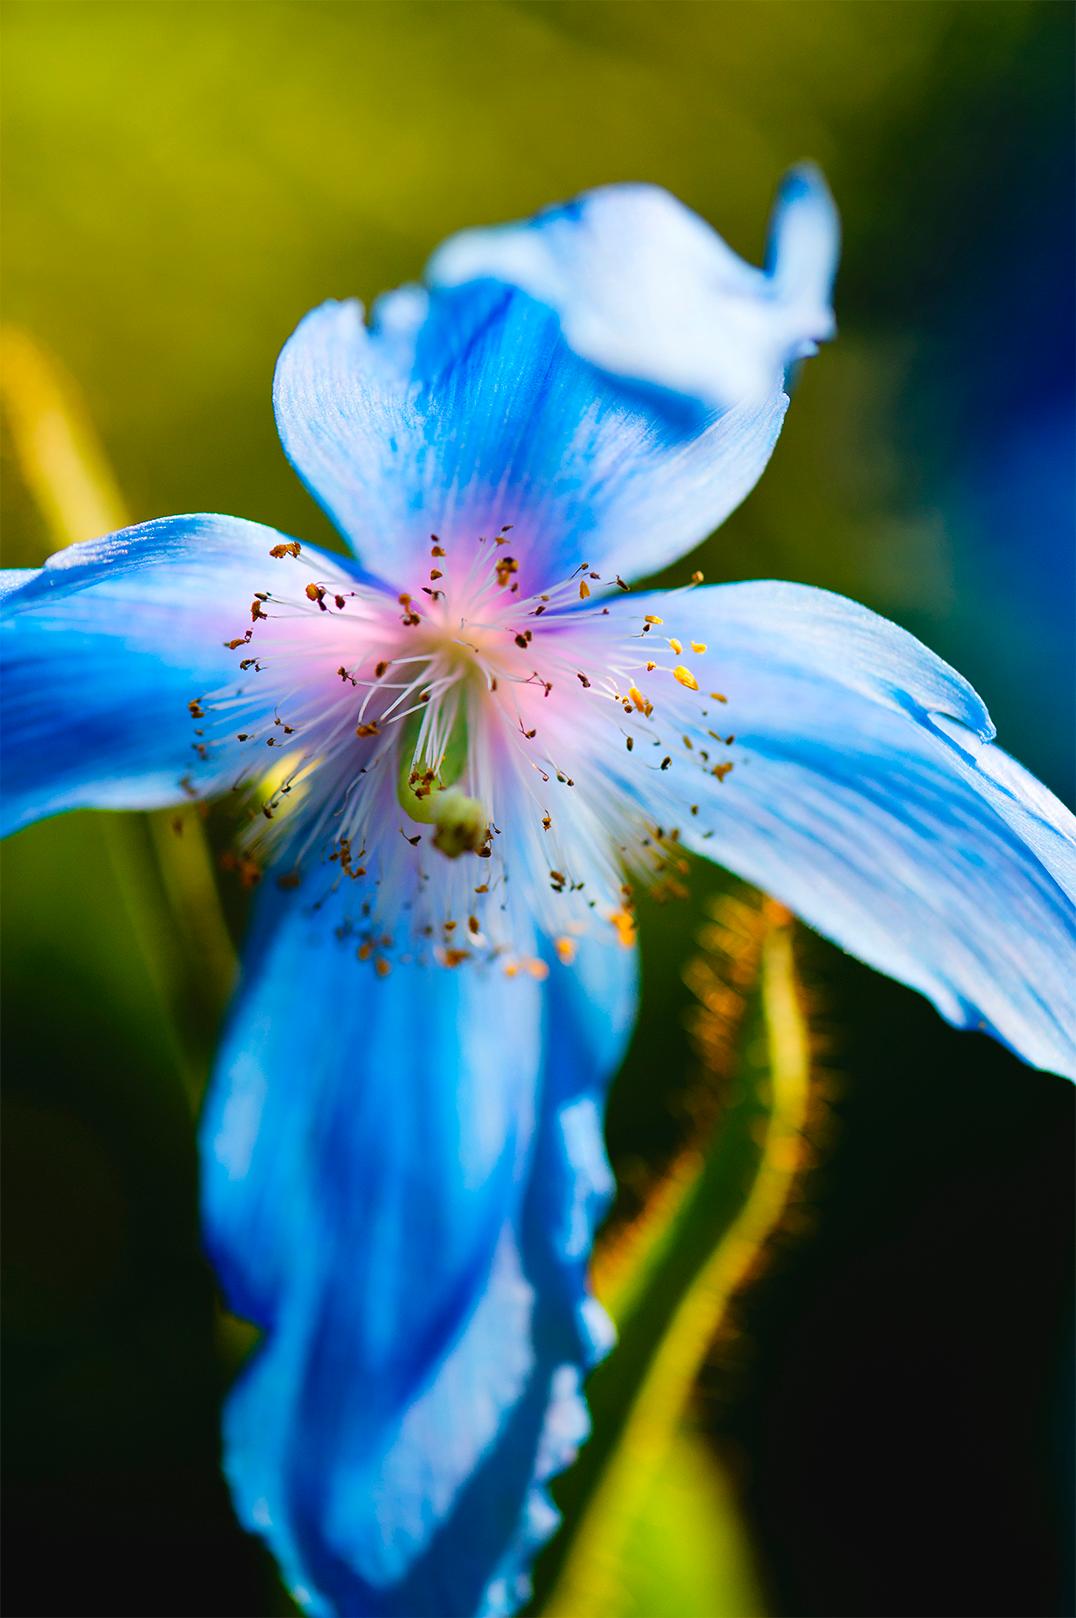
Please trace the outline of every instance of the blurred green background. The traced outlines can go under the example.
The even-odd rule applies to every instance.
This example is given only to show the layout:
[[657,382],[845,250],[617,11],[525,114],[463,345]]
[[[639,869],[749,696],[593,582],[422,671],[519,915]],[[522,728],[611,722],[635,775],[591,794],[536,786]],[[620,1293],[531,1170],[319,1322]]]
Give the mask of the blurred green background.
[[[1073,794],[1073,8],[1055,3],[439,3],[6,2],[2,58],[4,316],[60,361],[85,401],[132,521],[178,511],[231,511],[325,544],[332,535],[279,453],[269,399],[278,348],[305,310],[330,295],[365,298],[417,275],[434,244],[460,226],[515,217],[598,182],[641,178],[668,186],[757,261],[773,185],[789,163],[811,156],[825,169],[844,217],[838,343],[806,370],[784,435],[761,487],[697,557],[709,579],[781,576],[838,589],[903,622],[968,675],[990,705],[1004,743],[1070,801]],[[831,1080],[826,1148],[810,1185],[810,1219],[743,1303],[738,1336],[714,1352],[693,1404],[693,1427],[722,1469],[670,1498],[683,1503],[635,1554],[696,1559],[699,1618],[720,1612],[722,1512],[745,1523],[765,1611],[792,1614],[1070,1613],[1072,1171],[1072,1093],[977,1037],[955,1035],[920,1001],[806,936],[799,952]],[[218,1312],[198,1246],[192,1109],[208,1066],[228,972],[196,865],[162,877],[155,828],[136,818],[74,815],[22,833],[6,850],[4,889],[7,1609],[15,1613],[253,1614],[288,1610],[265,1557],[234,1527],[217,1468],[217,1403],[245,1344]],[[609,1134],[626,1219],[684,1137],[695,1075],[682,976],[707,897],[726,884],[698,871],[690,910],[644,907],[645,1016],[611,1106]],[[4,433],[3,527],[6,565],[35,565],[56,543]],[[231,927],[241,927],[241,897],[227,893]]]

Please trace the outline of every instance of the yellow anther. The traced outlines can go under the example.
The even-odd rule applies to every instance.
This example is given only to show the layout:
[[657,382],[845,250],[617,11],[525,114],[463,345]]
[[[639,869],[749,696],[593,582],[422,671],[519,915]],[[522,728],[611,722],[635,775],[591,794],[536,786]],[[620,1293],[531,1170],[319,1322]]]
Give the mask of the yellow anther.
[[574,941],[570,937],[563,936],[556,939],[554,945],[558,958],[562,964],[570,965],[575,958],[576,948]]
[[692,641],[690,643],[692,652],[696,654],[704,654],[707,650],[707,644],[702,642]]
[[728,702],[727,695],[714,691],[709,694],[711,699],[724,704]]
[[668,642],[670,647],[676,655],[680,655],[683,649],[682,644],[677,638],[670,638]]
[[651,672],[657,667],[656,663],[652,661],[648,661],[645,666],[647,672]]
[[581,600],[587,599],[591,593],[589,586],[585,579],[580,581],[579,586],[579,596]]
[[658,626],[663,625],[664,621],[661,617],[654,615],[644,615],[644,622],[648,624]]
[[636,930],[634,918],[630,911],[624,909],[613,912],[609,918],[617,934],[619,943],[625,948],[630,948],[634,946],[636,938]]
[[681,665],[676,667],[673,671],[674,678],[683,686],[691,690],[697,690],[699,689],[697,680],[690,670]]

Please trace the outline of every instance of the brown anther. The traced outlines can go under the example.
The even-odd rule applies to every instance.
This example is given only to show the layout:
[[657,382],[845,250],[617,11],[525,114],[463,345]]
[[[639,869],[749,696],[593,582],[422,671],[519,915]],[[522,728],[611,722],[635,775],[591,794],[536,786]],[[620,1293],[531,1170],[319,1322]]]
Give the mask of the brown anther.
[[629,752],[633,750],[634,744],[634,740],[633,736],[629,735],[626,738],[626,748]]
[[581,683],[584,689],[589,689],[591,686],[591,681],[586,675],[580,672],[581,673],[577,673],[577,677]]
[[241,884],[245,889],[251,889],[260,883],[262,873],[261,868],[253,858],[245,854],[238,862],[237,870]]
[[475,887],[474,892],[477,894],[483,894],[489,892],[489,886],[487,882]]
[[551,827],[552,823],[551,815],[547,812],[542,815],[542,823],[543,829],[548,831]]
[[251,631],[249,630],[242,636],[234,639],[228,642],[223,643],[227,649],[234,650],[245,644],[249,643],[251,636]]
[[262,610],[262,601],[256,596],[251,605],[251,614],[252,622],[256,622],[259,619],[264,619],[268,616]]
[[376,664],[374,672],[377,679],[382,678],[389,666],[389,660],[381,660]]
[[430,569],[429,578],[432,582],[440,579],[443,575],[442,570],[436,568]]
[[722,782],[734,767],[733,762],[729,761],[714,765],[710,772],[718,781]]
[[480,931],[480,924],[478,918],[473,914],[468,917],[468,926],[472,935],[477,935]]
[[200,704],[200,699],[193,699],[188,704],[188,709],[192,718],[197,718],[204,717],[204,711]]
[[345,597],[337,593],[334,597],[334,602],[338,610],[343,610],[345,605]]
[[671,765],[672,761],[671,756],[666,756],[661,760],[660,769],[663,771],[667,770]]
[[292,890],[298,887],[301,881],[301,874],[297,871],[292,871],[281,874],[277,879],[277,887],[284,890]]
[[518,573],[518,563],[515,558],[507,555],[498,558],[494,566],[495,575],[499,586],[503,588],[507,585],[514,574]]
[[442,947],[438,952],[438,957],[443,965],[450,968],[455,968],[471,957],[471,952],[464,948],[455,947],[451,948]]
[[383,957],[378,957],[374,963],[374,968],[377,975],[382,978],[387,977],[391,971],[391,963]]
[[366,738],[380,734],[380,726],[375,722],[364,722],[355,727],[355,736],[362,738]]
[[277,545],[271,548],[268,554],[275,559],[282,559],[287,556],[296,558],[300,555],[301,549],[300,543],[296,541],[289,541]]

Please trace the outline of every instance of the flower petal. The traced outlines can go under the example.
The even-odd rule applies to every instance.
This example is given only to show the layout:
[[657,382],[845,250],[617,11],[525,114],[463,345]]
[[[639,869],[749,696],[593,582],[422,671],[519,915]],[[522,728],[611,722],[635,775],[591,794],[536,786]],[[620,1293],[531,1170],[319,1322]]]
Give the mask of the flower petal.
[[[0,591],[0,667],[4,693],[2,829],[7,833],[40,817],[73,807],[154,807],[220,788],[234,768],[234,759],[217,766],[199,758],[189,702],[235,678],[235,656],[222,644],[249,623],[252,594],[274,566],[267,552],[284,537],[270,528],[228,517],[200,515],[160,519],[57,552],[40,571],[16,574],[12,588]],[[337,572],[340,564],[314,552],[309,555]]]
[[765,273],[743,262],[706,223],[658,186],[618,185],[597,189],[521,223],[463,233],[448,240],[434,256],[427,271],[430,284],[442,287],[489,281],[516,288],[556,311],[572,351],[615,377],[677,395],[691,404],[717,410],[768,398],[788,365],[835,332],[830,300],[839,244],[839,226],[833,202],[821,174],[806,165],[787,175],[775,209]]
[[[413,287],[381,301],[369,330],[356,303],[328,303],[307,316],[280,354],[273,395],[282,442],[299,474],[374,572],[414,590],[424,581],[431,529],[449,546],[468,545],[508,524],[528,590],[556,583],[585,559],[603,572],[640,573],[671,561],[711,532],[752,489],[772,452],[784,416],[783,365],[824,331],[821,319],[792,318],[819,289],[818,234],[805,216],[820,206],[815,190],[789,200],[780,217],[775,275],[748,269],[708,232],[708,247],[729,273],[712,286],[680,239],[706,230],[666,195],[630,187],[614,189],[514,230],[520,241],[574,243],[558,273],[587,300],[610,278],[620,289],[608,323],[623,334],[622,376],[597,368],[585,347],[577,354],[565,300],[532,276],[520,288],[485,277],[427,292]],[[743,386],[718,405],[712,391],[693,392],[688,402],[670,390],[688,379],[665,375],[660,399],[650,385],[659,358],[644,351],[642,336],[653,328],[665,343],[670,310],[690,308],[715,350],[744,372]],[[618,232],[633,233],[656,208],[663,232],[636,255],[618,258]],[[434,260],[434,275],[444,281],[459,253]],[[594,211],[593,234],[582,228]]]
[[[1032,1064],[1076,1076],[1076,821],[1048,791],[992,744],[993,728],[979,698],[961,677],[908,634],[849,600],[798,585],[758,582],[616,603],[615,613],[656,613],[684,644],[696,636],[711,649],[687,659],[701,689],[693,693],[670,681],[655,698],[654,720],[673,762],[642,786],[664,825],[680,824],[686,842],[776,896],[825,934],[873,966],[925,993],[950,1022],[991,1032]],[[723,705],[707,697],[714,689],[728,697]]]
[[507,1611],[519,1600],[529,1558],[554,1519],[541,1487],[586,1429],[578,1381],[600,1343],[601,1322],[586,1297],[584,1269],[594,1215],[609,1187],[598,1123],[604,1083],[619,1057],[634,1004],[631,953],[602,947],[573,973],[553,964],[548,982],[470,963],[457,970],[396,963],[384,979],[356,961],[344,890],[314,910],[297,895],[268,890],[248,956],[248,968],[203,1125],[205,1220],[209,1245],[232,1305],[269,1333],[233,1394],[226,1420],[227,1467],[243,1523],[267,1537],[300,1601],[313,1613],[396,1614]]

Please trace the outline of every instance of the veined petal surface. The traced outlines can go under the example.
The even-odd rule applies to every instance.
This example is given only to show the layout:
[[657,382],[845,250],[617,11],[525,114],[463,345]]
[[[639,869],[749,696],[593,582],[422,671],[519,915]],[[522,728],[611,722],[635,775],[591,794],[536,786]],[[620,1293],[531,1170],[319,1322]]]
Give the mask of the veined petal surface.
[[1076,1077],[1076,820],[1058,800],[993,744],[990,717],[969,684],[911,636],[859,605],[817,589],[759,581],[616,602],[613,615],[650,611],[707,650],[683,651],[683,667],[699,683],[695,692],[671,680],[648,687],[655,699],[652,723],[669,763],[637,779],[657,821],[680,827],[686,843],[779,898],[820,931],[876,968],[924,992],[951,1023],[989,1031],[1034,1065]]
[[828,301],[836,227],[822,181],[800,174],[775,216],[773,268],[767,273],[744,265],[710,230],[666,194],[646,187],[612,187],[503,232],[478,232],[447,244],[431,263],[431,290],[411,288],[382,299],[368,328],[356,303],[327,303],[306,317],[280,355],[274,393],[279,431],[293,465],[374,573],[409,585],[433,532],[457,545],[508,526],[528,589],[555,582],[585,558],[600,571],[639,574],[670,562],[711,532],[755,485],[773,449],[787,405],[783,369],[832,329]]
[[690,405],[720,411],[750,400],[763,401],[780,382],[786,367],[835,332],[830,300],[839,244],[837,212],[820,173],[806,165],[789,173],[782,187],[771,226],[767,270],[759,270],[741,260],[707,224],[667,192],[651,185],[618,185],[597,189],[519,223],[464,232],[448,240],[432,258],[427,274],[433,286],[459,286],[486,280],[520,289],[557,312],[571,350],[611,376],[659,391],[656,406],[670,408],[673,395]]
[[[276,566],[267,553],[285,538],[273,529],[230,517],[202,515],[160,519],[60,551],[38,572],[17,574],[13,588],[0,592],[0,677],[3,689],[2,829],[6,833],[45,815],[76,807],[128,808],[160,806],[225,788],[236,764],[232,758],[202,758],[189,705],[208,691],[235,684],[237,656],[223,644],[250,624],[252,596]],[[313,551],[307,559],[323,571],[336,576],[348,565]]]
[[547,978],[471,962],[456,970],[398,960],[385,978],[357,959],[347,883],[316,908],[300,893],[267,890],[202,1128],[206,1236],[230,1303],[268,1333],[232,1395],[226,1419],[226,1462],[241,1519],[268,1539],[300,1601],[315,1614],[508,1613],[522,1598],[530,1559],[556,1520],[543,1488],[585,1435],[581,1372],[604,1342],[602,1319],[585,1292],[585,1266],[594,1219],[610,1186],[599,1132],[603,1088],[622,1051],[634,1004],[634,955],[609,943],[583,951],[572,971],[553,961]]

